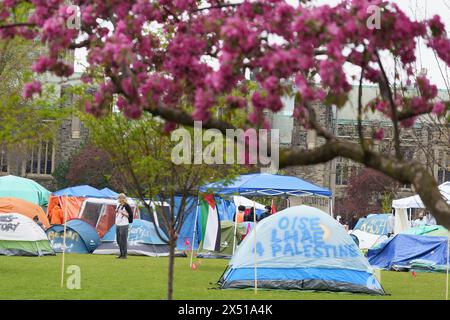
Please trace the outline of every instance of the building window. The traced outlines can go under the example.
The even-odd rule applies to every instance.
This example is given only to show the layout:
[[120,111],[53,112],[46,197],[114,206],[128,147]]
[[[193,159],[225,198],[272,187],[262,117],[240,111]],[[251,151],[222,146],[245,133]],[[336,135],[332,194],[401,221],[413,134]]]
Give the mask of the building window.
[[338,158],[336,165],[336,185],[347,185],[348,183],[348,178],[349,170],[347,163],[346,164],[342,158]]
[[74,115],[72,116],[71,125],[71,135],[72,139],[80,139],[81,137],[81,123],[80,118]]
[[52,141],[47,141],[37,145],[33,147],[30,153],[30,157],[26,164],[25,171],[26,174],[47,175],[52,175],[54,168],[54,158],[55,154],[54,145]]
[[438,184],[441,184],[445,182],[450,181],[450,172],[449,168],[440,168],[438,169],[437,180]]
[[0,173],[8,173],[8,162],[6,150],[0,148]]

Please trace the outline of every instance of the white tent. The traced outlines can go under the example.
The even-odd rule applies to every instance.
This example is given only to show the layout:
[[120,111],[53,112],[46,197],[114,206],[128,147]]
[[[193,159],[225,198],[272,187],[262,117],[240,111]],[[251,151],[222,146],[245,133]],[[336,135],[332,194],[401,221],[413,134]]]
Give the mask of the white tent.
[[54,252],[44,230],[31,219],[19,213],[10,213],[6,214],[0,214],[0,255],[6,255],[33,256],[54,255]]
[[[406,209],[411,208],[425,208],[425,207],[419,195],[415,195],[413,196],[412,196],[396,200],[393,201],[392,206],[393,208],[398,209],[402,208]],[[447,181],[438,187],[441,193],[441,194],[446,201],[450,203],[450,181]]]
[[255,205],[256,209],[266,210],[264,205],[254,201],[242,196],[234,196],[233,199],[236,207],[242,205],[246,207],[254,207]]

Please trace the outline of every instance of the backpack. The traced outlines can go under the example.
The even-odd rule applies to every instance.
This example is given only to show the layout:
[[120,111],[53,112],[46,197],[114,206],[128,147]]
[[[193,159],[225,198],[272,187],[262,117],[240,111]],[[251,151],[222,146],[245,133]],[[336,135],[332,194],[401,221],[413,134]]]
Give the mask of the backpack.
[[[131,214],[127,211],[129,213],[128,220],[130,224],[133,223],[133,217],[134,219],[133,214],[132,212]],[[128,209],[129,207],[131,212],[132,211],[130,207],[131,206],[127,205],[128,207]]]

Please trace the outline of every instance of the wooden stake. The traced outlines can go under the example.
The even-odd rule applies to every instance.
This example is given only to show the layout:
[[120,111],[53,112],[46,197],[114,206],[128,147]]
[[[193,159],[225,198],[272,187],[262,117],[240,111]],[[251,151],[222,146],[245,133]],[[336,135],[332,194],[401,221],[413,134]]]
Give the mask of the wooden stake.
[[62,258],[61,277],[61,288],[65,287],[64,286],[64,276],[65,262],[65,258],[66,240],[66,231],[67,215],[67,211],[66,207],[68,206],[63,206],[62,199],[60,196],[60,203],[63,208],[64,216],[64,230],[63,245]]

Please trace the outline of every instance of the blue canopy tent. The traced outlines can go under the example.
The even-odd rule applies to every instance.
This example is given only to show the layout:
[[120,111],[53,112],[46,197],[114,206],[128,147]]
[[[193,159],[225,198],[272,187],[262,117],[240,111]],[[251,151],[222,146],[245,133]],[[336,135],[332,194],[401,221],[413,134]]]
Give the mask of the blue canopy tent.
[[216,194],[226,195],[231,194],[239,194],[245,196],[277,196],[281,195],[294,196],[319,196],[329,198],[331,198],[332,194],[330,190],[318,186],[310,182],[301,179],[297,177],[271,174],[265,173],[261,173],[257,174],[240,175],[228,184],[226,182],[222,181],[211,183],[200,188],[200,192],[208,192],[210,191]]
[[[328,199],[329,214],[333,217],[332,208],[332,193],[329,189],[323,188],[312,183],[304,180],[297,177],[264,173],[251,174],[241,175],[229,182],[223,180],[205,185],[200,188],[200,192],[211,193],[222,195],[226,195],[259,196],[295,196],[299,197],[306,196],[314,196]],[[236,223],[235,230],[238,228]],[[235,246],[233,244],[233,253]]]
[[[87,223],[79,219],[74,219],[67,222],[66,227],[66,252],[71,253],[84,253],[82,254],[92,253],[100,243],[100,239],[95,229]],[[50,242],[55,252],[63,252],[64,234],[64,225],[52,225],[46,232]]]

